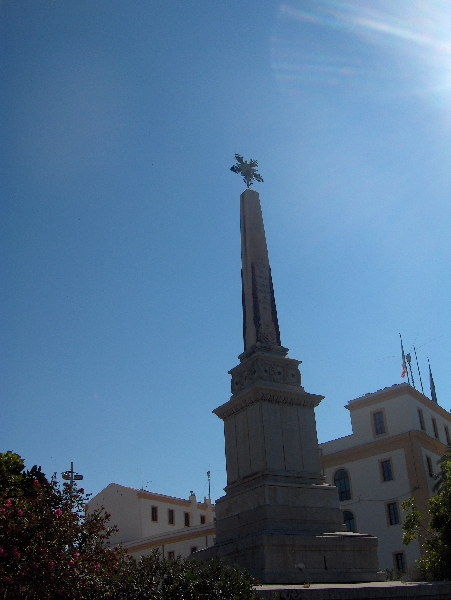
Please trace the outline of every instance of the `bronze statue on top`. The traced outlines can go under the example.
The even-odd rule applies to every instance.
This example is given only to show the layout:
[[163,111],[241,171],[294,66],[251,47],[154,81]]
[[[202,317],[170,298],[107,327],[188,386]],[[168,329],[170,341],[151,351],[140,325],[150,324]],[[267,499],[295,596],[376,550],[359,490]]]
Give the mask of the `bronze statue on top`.
[[253,184],[253,180],[260,182],[264,181],[261,175],[257,173],[256,169],[258,168],[258,162],[252,159],[248,162],[244,160],[242,156],[235,154],[235,158],[238,164],[233,165],[230,170],[235,173],[242,175],[248,189]]

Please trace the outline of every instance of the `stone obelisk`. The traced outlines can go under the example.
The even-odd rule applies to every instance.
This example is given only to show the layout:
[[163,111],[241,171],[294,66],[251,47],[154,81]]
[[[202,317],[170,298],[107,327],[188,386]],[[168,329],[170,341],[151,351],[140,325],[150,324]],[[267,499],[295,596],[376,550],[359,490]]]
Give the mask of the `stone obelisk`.
[[336,488],[326,484],[321,474],[314,409],[324,397],[304,392],[298,366],[301,362],[287,357],[288,349],[281,345],[273,286],[259,196],[255,190],[247,189],[240,196],[243,325],[244,351],[239,357],[240,363],[230,371],[232,395],[229,401],[212,412],[224,421],[227,476],[226,494],[216,502],[216,545],[193,555],[200,560],[215,556],[246,568],[263,583],[341,582],[377,580],[377,539],[371,536],[345,532]]

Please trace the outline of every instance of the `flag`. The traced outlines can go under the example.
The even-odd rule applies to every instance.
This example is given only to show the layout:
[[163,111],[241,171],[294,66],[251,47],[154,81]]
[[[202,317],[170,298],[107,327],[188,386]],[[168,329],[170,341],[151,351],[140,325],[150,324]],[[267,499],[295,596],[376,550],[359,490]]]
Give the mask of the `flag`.
[[407,368],[406,363],[404,358],[403,356],[402,365],[402,369],[401,378],[404,378],[406,376],[407,372]]
[[401,378],[404,378],[407,374],[407,377],[410,384],[407,368],[406,357],[405,355],[402,341],[401,334],[400,335],[399,333],[401,342],[402,360],[402,369]]

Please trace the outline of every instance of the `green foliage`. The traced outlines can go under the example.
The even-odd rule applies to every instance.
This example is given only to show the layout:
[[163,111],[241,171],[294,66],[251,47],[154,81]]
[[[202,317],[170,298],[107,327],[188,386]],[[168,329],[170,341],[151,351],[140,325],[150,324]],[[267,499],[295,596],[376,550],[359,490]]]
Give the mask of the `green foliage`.
[[34,481],[36,480],[42,485],[48,485],[48,482],[40,467],[35,466],[29,471],[24,472],[24,461],[20,456],[8,450],[6,453],[0,453],[0,489],[1,493],[6,494],[11,497],[29,496],[33,494]]
[[137,562],[119,548],[109,548],[108,539],[118,529],[108,526],[109,516],[102,508],[86,516],[84,509],[89,496],[75,486],[72,490],[66,482],[60,489],[54,477],[49,481],[37,466],[26,472],[23,460],[16,454],[9,452],[0,455],[0,599],[59,600],[142,600],[195,600],[205,598],[211,600],[255,600],[256,596],[253,589],[255,582],[248,574],[235,567],[229,567],[218,561],[200,563],[190,560],[162,560],[156,551]]
[[238,174],[241,174],[248,188],[253,184],[253,180],[260,182],[264,181],[262,177],[256,170],[258,167],[258,162],[252,159],[248,162],[244,161],[243,157],[238,154],[235,154],[235,158],[237,163],[230,168],[231,171]]
[[443,486],[447,481],[449,474],[449,470],[447,467],[447,465],[451,464],[451,445],[448,445],[445,453],[439,460],[437,464],[440,466],[440,472],[436,476],[437,481],[434,486],[434,491],[440,492]]
[[438,493],[429,500],[428,511],[431,518],[427,530],[422,525],[423,517],[416,507],[414,499],[410,499],[402,503],[402,509],[408,513],[403,525],[404,534],[403,543],[407,545],[422,534],[422,528],[425,532],[425,539],[422,545],[423,554],[418,561],[418,567],[421,574],[424,578],[434,580],[449,580],[451,576],[451,449],[449,446],[446,453],[440,460],[441,472],[438,479],[440,483]]
[[53,477],[49,482],[39,468],[34,467],[29,471],[24,471],[23,461],[18,455],[8,452],[0,456],[0,597],[9,598],[45,599],[50,598],[100,598],[113,591],[115,586],[128,566],[130,559],[120,549],[108,549],[105,544],[115,529],[106,527],[109,516],[99,510],[86,517],[83,509],[88,498],[83,489],[72,489],[65,483],[61,490]]
[[115,595],[115,600],[122,598],[129,600],[170,600],[174,599],[197,600],[256,600],[257,596],[253,588],[256,583],[250,575],[236,567],[230,567],[221,562],[216,560],[200,563],[188,559],[162,560],[156,549],[151,555],[141,558],[130,570],[126,596]]
[[417,509],[414,498],[409,498],[401,503],[402,510],[407,513],[406,517],[402,526],[404,532],[403,537],[403,544],[408,545],[417,538],[422,527],[423,516]]

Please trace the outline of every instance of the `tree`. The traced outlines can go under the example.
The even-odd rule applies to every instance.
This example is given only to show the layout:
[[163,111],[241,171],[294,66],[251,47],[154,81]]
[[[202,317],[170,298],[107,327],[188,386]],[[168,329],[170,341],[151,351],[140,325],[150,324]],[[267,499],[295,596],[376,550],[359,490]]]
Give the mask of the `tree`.
[[448,446],[446,453],[438,462],[441,468],[440,472],[437,476],[437,494],[429,500],[428,509],[430,520],[427,529],[422,524],[423,516],[417,509],[413,497],[401,503],[402,509],[408,513],[403,524],[403,542],[406,546],[412,541],[418,538],[424,531],[425,539],[422,545],[423,554],[418,561],[419,571],[424,578],[435,580],[449,580],[451,576],[451,446]]
[[22,458],[11,451],[0,455],[0,598],[7,600],[25,599],[30,600],[169,600],[175,599],[194,600],[205,598],[212,600],[256,600],[253,577],[236,567],[229,567],[218,561],[200,563],[190,560],[163,560],[157,551],[137,562],[122,549],[109,547],[108,540],[117,529],[108,525],[110,516],[102,508],[87,515],[84,510],[88,498],[83,489],[72,488],[66,483],[60,488],[54,476],[50,482],[36,465],[26,472]]
[[84,508],[89,496],[75,486],[71,491],[69,484],[59,487],[54,477],[49,481],[37,466],[26,472],[21,457],[11,452],[0,454],[0,597],[36,599],[55,598],[75,599],[108,597],[118,583],[126,584],[122,573],[127,570],[130,559],[121,549],[110,549],[106,543],[116,528],[108,527],[109,515],[101,510],[85,516]]

